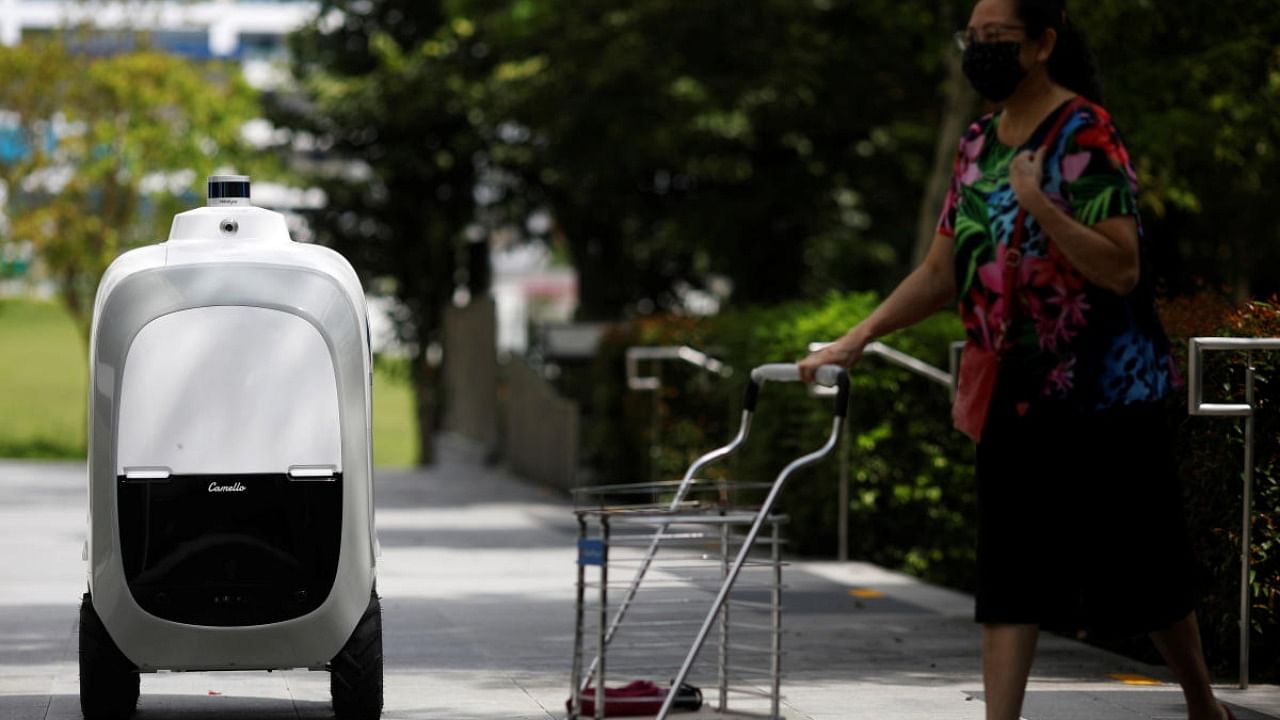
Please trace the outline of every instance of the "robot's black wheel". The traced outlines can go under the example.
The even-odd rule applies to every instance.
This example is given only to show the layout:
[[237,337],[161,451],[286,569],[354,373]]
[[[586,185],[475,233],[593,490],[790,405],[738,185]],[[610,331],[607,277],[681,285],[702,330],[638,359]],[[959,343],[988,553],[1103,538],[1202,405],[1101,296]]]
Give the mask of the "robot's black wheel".
[[137,670],[117,647],[93,607],[90,595],[86,593],[83,597],[79,617],[79,673],[81,710],[85,720],[125,720],[134,714],[140,693],[140,679]]
[[380,718],[383,705],[383,671],[382,624],[380,602],[375,590],[372,595],[369,605],[351,636],[337,656],[329,664],[332,702],[336,720],[376,720]]

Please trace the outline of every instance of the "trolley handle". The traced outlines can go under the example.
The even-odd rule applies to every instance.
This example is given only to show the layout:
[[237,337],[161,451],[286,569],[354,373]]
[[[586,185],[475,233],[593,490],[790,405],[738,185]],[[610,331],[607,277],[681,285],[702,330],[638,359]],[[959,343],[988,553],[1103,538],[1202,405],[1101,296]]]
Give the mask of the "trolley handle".
[[[752,370],[747,385],[744,401],[744,411],[754,412],[760,388],[766,381],[779,382],[799,382],[801,379],[798,364],[764,364]],[[847,371],[838,365],[828,364],[818,368],[815,379],[817,384],[827,387],[837,387],[837,394],[833,413],[835,417],[842,418],[846,417],[848,405],[849,383]]]

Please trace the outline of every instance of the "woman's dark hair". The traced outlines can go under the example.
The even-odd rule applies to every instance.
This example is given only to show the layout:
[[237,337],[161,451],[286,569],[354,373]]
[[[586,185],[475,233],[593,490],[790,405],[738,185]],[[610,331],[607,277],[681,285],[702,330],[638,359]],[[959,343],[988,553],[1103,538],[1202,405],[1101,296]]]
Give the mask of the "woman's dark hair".
[[1047,64],[1047,71],[1053,80],[1064,87],[1096,103],[1102,103],[1102,88],[1096,61],[1083,30],[1074,24],[1066,11],[1066,0],[1017,0],[1018,13],[1024,24],[1028,37],[1039,39],[1047,29],[1053,28],[1057,34],[1056,46]]

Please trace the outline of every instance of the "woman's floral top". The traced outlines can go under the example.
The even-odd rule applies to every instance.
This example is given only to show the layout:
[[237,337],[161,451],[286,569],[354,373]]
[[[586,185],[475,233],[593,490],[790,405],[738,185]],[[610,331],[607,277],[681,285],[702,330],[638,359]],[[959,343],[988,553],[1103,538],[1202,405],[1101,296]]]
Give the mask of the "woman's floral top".
[[[1090,283],[1072,265],[1029,213],[1025,214],[1016,298],[1019,305],[1005,342],[1000,381],[1021,413],[1046,400],[1065,402],[1078,411],[1089,411],[1162,398],[1177,380],[1168,342],[1155,313],[1152,286],[1145,279],[1125,297]],[[1066,103],[1047,118],[1022,148],[1005,147],[996,136],[1001,114],[986,115],[971,126],[961,141],[951,185],[937,230],[954,239],[955,270],[961,316],[970,342],[989,349],[998,345],[1006,316],[1003,257],[1020,207],[1009,181],[1009,163],[1019,151],[1039,148],[1061,112],[1071,113],[1046,152],[1043,187],[1050,200],[1087,227],[1120,215],[1138,218],[1136,176],[1127,152],[1106,111],[1095,103]]]

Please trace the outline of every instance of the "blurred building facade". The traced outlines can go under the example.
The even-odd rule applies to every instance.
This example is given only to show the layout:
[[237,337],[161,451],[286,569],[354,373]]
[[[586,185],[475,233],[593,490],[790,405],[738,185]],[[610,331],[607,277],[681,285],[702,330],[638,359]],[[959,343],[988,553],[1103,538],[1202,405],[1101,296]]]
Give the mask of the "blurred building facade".
[[0,0],[0,43],[11,46],[25,38],[49,33],[62,28],[84,25],[103,30],[123,29],[147,32],[154,47],[197,59],[227,58],[243,60],[247,68],[282,57],[285,51],[284,37],[316,15],[320,4],[312,0],[205,0],[201,1],[147,0],[102,1],[92,0]]

